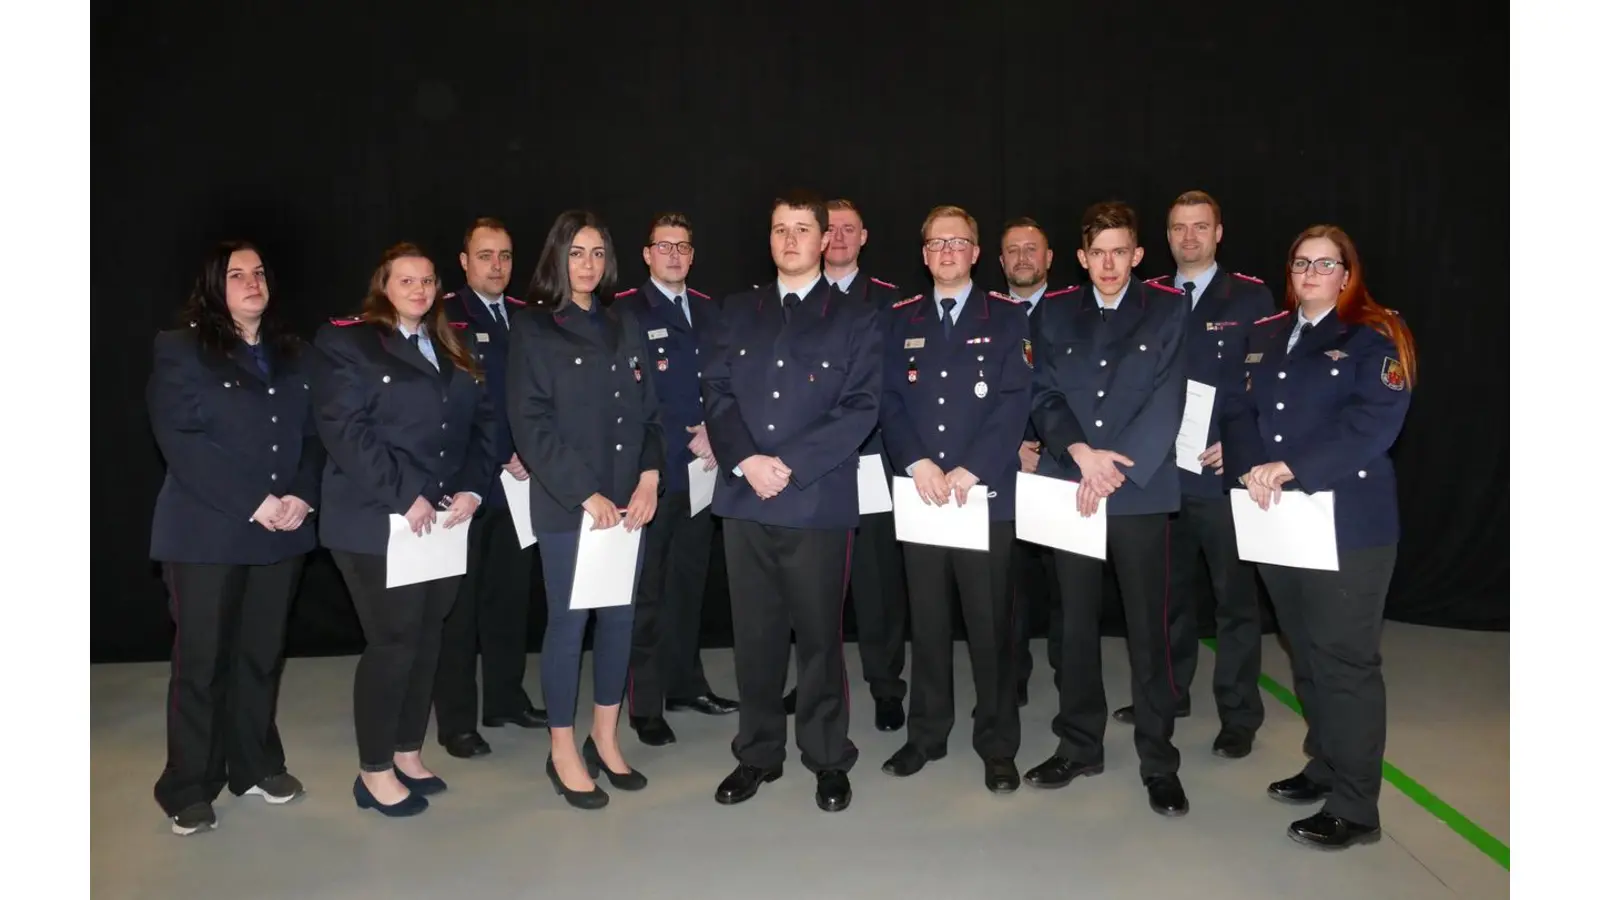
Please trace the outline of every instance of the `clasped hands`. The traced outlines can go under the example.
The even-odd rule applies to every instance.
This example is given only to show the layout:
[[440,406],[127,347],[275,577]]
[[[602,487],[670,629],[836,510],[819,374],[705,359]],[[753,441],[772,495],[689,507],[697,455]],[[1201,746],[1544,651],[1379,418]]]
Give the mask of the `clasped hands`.
[[1281,499],[1282,486],[1296,477],[1285,463],[1280,461],[1258,465],[1240,478],[1240,483],[1247,488],[1250,497],[1261,509],[1266,510]]
[[[443,499],[448,504],[443,512],[447,514],[442,528],[449,529],[472,518],[480,504],[480,499],[474,493],[463,491]],[[414,534],[421,535],[431,532],[432,526],[437,522],[438,512],[435,508],[425,497],[419,496],[413,503],[404,517]]]
[[958,506],[964,506],[969,492],[978,482],[978,478],[962,466],[945,472],[929,459],[924,458],[913,465],[912,476],[917,492],[926,505],[944,506],[953,494]]
[[1107,498],[1125,483],[1126,477],[1117,465],[1134,466],[1134,461],[1115,451],[1094,449],[1083,443],[1070,445],[1067,451],[1082,473],[1076,499],[1077,511],[1085,518],[1092,516],[1096,511],[1101,500]]
[[626,531],[636,531],[648,525],[657,511],[659,480],[659,471],[647,470],[642,473],[625,509],[619,510],[613,502],[599,492],[592,494],[581,506],[594,520],[593,530],[603,530],[611,528],[621,523]]
[[294,531],[303,523],[310,510],[309,504],[297,497],[289,494],[281,498],[273,495],[268,495],[252,516],[251,520],[269,531]]

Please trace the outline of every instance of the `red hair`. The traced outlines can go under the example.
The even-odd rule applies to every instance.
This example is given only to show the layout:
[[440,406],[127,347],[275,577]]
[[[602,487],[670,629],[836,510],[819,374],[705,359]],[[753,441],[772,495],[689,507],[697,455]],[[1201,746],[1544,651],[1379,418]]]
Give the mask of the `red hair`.
[[1299,299],[1295,291],[1292,268],[1297,251],[1308,239],[1323,238],[1333,242],[1339,249],[1342,263],[1350,278],[1337,298],[1335,309],[1339,320],[1347,324],[1371,327],[1395,344],[1400,368],[1408,389],[1416,384],[1417,364],[1414,339],[1409,329],[1398,314],[1377,303],[1368,291],[1364,278],[1364,269],[1352,239],[1344,230],[1334,225],[1317,225],[1304,230],[1292,243],[1286,270],[1288,284],[1285,296],[1290,310],[1298,310]]

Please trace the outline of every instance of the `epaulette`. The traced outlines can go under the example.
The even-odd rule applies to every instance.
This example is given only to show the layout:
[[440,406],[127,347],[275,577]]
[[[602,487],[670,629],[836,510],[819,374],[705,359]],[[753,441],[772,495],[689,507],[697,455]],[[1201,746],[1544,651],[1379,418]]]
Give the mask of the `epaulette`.
[[1160,275],[1146,280],[1145,284],[1155,284],[1165,279],[1173,277],[1169,275]]
[[614,299],[620,299],[629,296],[638,292],[638,288],[630,288],[614,294]]
[[469,322],[461,322],[451,321],[447,323],[452,327],[463,330],[469,328]]
[[1025,302],[1010,295],[993,291],[988,292],[989,297],[1016,305],[1020,305]]
[[712,298],[708,295],[692,288],[686,288],[687,292],[702,299],[709,300]]
[[1183,291],[1169,285],[1146,282],[1147,285],[1156,289],[1181,296],[1185,295]]
[[520,306],[527,306],[526,302],[505,294],[504,299],[508,303]]
[[923,295],[919,294],[916,296],[904,299],[892,305],[891,309],[897,309],[914,303],[922,299]]
[[885,288],[892,290],[898,290],[898,286],[875,277],[869,277],[869,280],[873,283]]
[[1260,278],[1237,272],[1230,272],[1230,274],[1243,280],[1259,284],[1264,284],[1264,281]]
[[1288,315],[1290,310],[1284,310],[1275,314],[1256,320],[1254,324],[1258,325],[1267,323],[1278,319]]
[[336,317],[330,319],[331,324],[337,327],[345,327],[363,323],[365,321],[363,317],[356,317],[340,318]]
[[454,298],[457,294],[453,291],[446,293],[439,298],[442,300],[448,300]]
[[1050,298],[1067,294],[1077,291],[1083,286],[1079,285],[1074,285],[1070,287],[1048,292],[1043,295],[1043,298]]

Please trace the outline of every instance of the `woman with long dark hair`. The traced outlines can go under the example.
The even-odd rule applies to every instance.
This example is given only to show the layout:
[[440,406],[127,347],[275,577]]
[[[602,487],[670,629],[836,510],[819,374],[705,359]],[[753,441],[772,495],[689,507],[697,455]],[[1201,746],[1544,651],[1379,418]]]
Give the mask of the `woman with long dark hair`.
[[299,340],[279,330],[272,303],[273,279],[256,248],[246,242],[219,243],[207,256],[176,329],[158,333],[146,398],[154,434],[168,468],[152,516],[151,557],[162,564],[175,629],[167,707],[167,760],[154,794],[180,836],[215,826],[213,803],[225,784],[235,796],[257,795],[276,805],[300,795],[302,784],[287,772],[275,714],[286,622],[305,556],[316,544],[314,529],[303,526],[317,501],[322,455],[310,417],[309,384]]
[[[605,806],[609,796],[593,782],[603,770],[617,790],[640,790],[647,780],[625,762],[617,740],[620,706],[625,688],[633,625],[633,604],[594,609],[594,710],[590,733],[580,753],[573,734],[584,633],[592,610],[571,608],[577,553],[585,513],[592,517],[594,529],[642,530],[655,515],[666,451],[643,330],[635,317],[602,304],[616,284],[616,265],[610,233],[592,212],[570,211],[559,216],[548,234],[529,292],[530,305],[515,316],[508,361],[507,404],[516,449],[531,475],[530,514],[540,547],[549,617],[541,653],[541,679],[548,711],[551,747],[545,770],[557,792],[576,808],[595,809]],[[636,591],[644,545],[643,534],[633,576]]]
[[1310,760],[1300,774],[1268,786],[1270,796],[1287,803],[1325,802],[1321,812],[1289,825],[1289,836],[1300,843],[1334,849],[1380,839],[1378,803],[1385,741],[1385,695],[1380,652],[1383,612],[1400,535],[1395,469],[1388,452],[1402,430],[1417,372],[1414,338],[1400,316],[1372,299],[1353,240],[1338,226],[1320,225],[1306,230],[1292,243],[1287,264],[1287,311],[1257,321],[1249,337],[1242,376],[1229,385],[1224,410],[1226,464],[1256,503],[1266,510],[1287,490],[1333,494],[1339,570],[1327,571],[1264,564],[1259,567],[1290,649],[1295,685],[1308,727],[1304,748]]
[[427,797],[447,787],[421,760],[444,619],[453,604],[460,576],[387,588],[387,553],[391,516],[403,516],[411,530],[419,534],[434,527],[468,527],[494,472],[491,403],[475,360],[437,303],[438,281],[432,261],[412,243],[390,247],[373,274],[360,316],[325,324],[315,340],[322,357],[314,389],[314,414],[329,457],[325,474],[320,536],[346,581],[366,639],[354,684],[354,714],[361,771],[352,788],[357,805],[390,816],[412,816],[427,809]]

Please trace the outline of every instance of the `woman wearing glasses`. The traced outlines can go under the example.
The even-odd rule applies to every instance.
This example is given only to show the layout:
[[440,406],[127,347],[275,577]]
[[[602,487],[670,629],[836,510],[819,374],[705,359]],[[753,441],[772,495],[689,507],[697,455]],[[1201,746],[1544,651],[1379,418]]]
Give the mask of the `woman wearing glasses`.
[[1295,687],[1307,719],[1306,752],[1310,759],[1301,773],[1268,786],[1271,797],[1289,803],[1325,802],[1321,812],[1289,825],[1289,836],[1300,843],[1334,849],[1380,839],[1378,803],[1385,738],[1385,690],[1381,671],[1380,640],[1385,600],[1396,557],[1399,523],[1395,470],[1388,453],[1403,427],[1417,370],[1413,337],[1398,314],[1377,304],[1365,286],[1361,263],[1351,238],[1337,226],[1318,225],[1296,238],[1288,258],[1287,311],[1258,321],[1249,336],[1242,376],[1227,386],[1224,416],[1226,463],[1257,504],[1268,510],[1284,490],[1333,494],[1338,554],[1338,572],[1262,564],[1260,569],[1291,650]]
[[[591,529],[643,529],[655,517],[665,448],[644,331],[635,316],[601,305],[617,280],[611,236],[594,214],[572,210],[559,215],[547,237],[528,294],[531,304],[516,315],[509,348],[506,403],[517,451],[530,473],[530,518],[539,546],[549,615],[541,653],[541,680],[547,708],[552,750],[544,768],[556,791],[573,807],[598,810],[610,797],[593,782],[603,770],[614,789],[636,791],[646,786],[646,778],[626,764],[617,741],[620,706],[626,684],[634,614],[632,603],[591,609],[572,605],[578,548],[588,514]],[[594,618],[594,711],[589,736],[580,752],[573,736],[584,634],[592,611]],[[632,582],[636,591],[646,537],[642,534]]]

